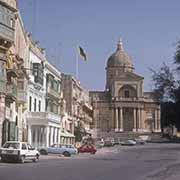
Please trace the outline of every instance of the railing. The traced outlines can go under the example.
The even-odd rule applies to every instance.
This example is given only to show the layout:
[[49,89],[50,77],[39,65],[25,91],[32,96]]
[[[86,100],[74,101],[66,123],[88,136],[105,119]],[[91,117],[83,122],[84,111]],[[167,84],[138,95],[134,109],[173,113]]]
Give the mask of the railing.
[[0,24],[0,36],[4,38],[9,40],[10,41],[14,41],[14,30],[10,28],[9,28],[6,26],[2,24]]
[[143,101],[144,99],[145,98],[131,97],[128,98],[124,97],[112,97],[112,100],[121,101],[130,101],[128,102],[133,101]]
[[52,87],[48,87],[47,89],[47,93],[57,98],[60,98],[60,93],[59,93],[51,88]]
[[7,84],[6,88],[6,92],[7,96],[16,97],[17,97],[17,86],[14,84]]
[[28,112],[27,118],[30,119],[35,119],[35,121],[41,120],[42,123],[50,122],[54,122],[59,124],[61,120],[61,119],[60,115],[55,114],[50,112]]
[[18,88],[17,95],[17,100],[20,102],[27,102],[27,92],[23,90],[19,90]]

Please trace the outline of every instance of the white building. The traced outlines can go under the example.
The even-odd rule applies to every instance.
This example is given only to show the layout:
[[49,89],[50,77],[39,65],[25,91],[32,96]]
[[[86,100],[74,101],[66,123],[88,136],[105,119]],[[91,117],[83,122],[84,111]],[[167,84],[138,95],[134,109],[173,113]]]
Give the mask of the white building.
[[60,143],[60,123],[61,119],[60,114],[60,90],[61,78],[60,74],[50,63],[46,61],[45,55],[42,49],[40,48],[29,38],[29,77],[27,90],[28,102],[27,112],[28,136],[28,142],[37,148],[42,147],[47,147],[55,143]]

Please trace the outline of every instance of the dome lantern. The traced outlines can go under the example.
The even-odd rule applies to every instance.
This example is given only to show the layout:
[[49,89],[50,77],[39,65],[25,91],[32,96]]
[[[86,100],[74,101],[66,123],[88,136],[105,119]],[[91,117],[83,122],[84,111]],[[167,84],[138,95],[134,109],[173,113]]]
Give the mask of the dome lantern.
[[123,44],[122,40],[120,39],[117,44],[117,48],[116,52],[111,55],[108,59],[107,64],[107,68],[111,68],[113,67],[120,68],[125,71],[132,71],[134,69],[132,61],[128,54],[124,51]]

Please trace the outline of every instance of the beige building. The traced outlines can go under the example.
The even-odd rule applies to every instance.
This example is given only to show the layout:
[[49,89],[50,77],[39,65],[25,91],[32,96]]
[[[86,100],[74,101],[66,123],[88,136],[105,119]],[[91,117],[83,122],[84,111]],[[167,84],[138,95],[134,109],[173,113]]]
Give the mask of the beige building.
[[134,66],[132,60],[123,48],[122,41],[120,40],[117,45],[117,51],[110,56],[107,62],[106,71],[106,91],[94,91],[90,92],[91,99],[94,111],[93,114],[93,124],[94,128],[93,135],[99,137],[116,137],[120,136],[124,132],[144,133],[159,132],[161,131],[160,120],[160,107],[157,103],[153,98],[153,93],[143,91],[143,84],[144,78],[134,72]]
[[66,111],[71,118],[72,116],[72,120],[70,125],[71,133],[74,133],[74,127],[77,127],[79,122],[83,126],[86,131],[86,132],[90,132],[90,125],[92,122],[92,107],[90,103],[89,96],[89,91],[82,87],[82,86],[79,81],[77,81],[74,77],[70,75],[62,74],[62,77],[63,95],[66,102]]

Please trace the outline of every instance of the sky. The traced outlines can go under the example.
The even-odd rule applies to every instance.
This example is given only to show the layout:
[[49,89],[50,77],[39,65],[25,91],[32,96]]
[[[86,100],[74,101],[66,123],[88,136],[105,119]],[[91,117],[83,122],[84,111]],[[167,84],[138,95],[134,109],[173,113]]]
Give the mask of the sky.
[[177,41],[180,37],[180,0],[92,0],[19,0],[19,6],[26,31],[31,32],[35,40],[39,41],[41,47],[46,48],[46,53],[49,61],[62,72],[76,76],[76,69],[77,47],[80,46],[84,49],[89,59],[85,62],[79,58],[78,61],[78,78],[82,86],[90,90],[104,90],[106,81],[106,73],[105,69],[108,57],[116,50],[117,43],[120,38],[122,39],[124,48],[131,58],[135,67],[135,73],[144,76],[144,89],[149,92],[152,88],[151,73],[149,69],[158,69],[164,62],[170,65],[172,64]]

